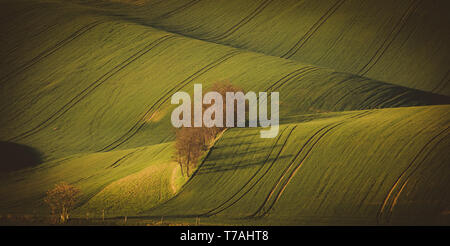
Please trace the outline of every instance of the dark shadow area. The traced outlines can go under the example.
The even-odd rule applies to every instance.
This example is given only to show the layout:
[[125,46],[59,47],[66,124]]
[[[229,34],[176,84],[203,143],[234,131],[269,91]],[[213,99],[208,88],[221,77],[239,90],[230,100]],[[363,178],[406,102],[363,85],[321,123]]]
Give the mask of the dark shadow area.
[[42,162],[42,157],[40,153],[35,149],[28,146],[15,143],[9,142],[0,141],[0,154],[1,158],[0,165],[0,172],[9,172],[17,170],[28,167],[36,166]]
[[278,147],[282,146],[282,143],[272,146],[258,147],[248,148],[244,151],[239,152],[233,151],[226,152],[224,151],[219,154],[221,155],[211,155],[208,159],[208,161],[213,161],[217,162],[217,161],[235,158],[239,158],[244,157],[249,155],[263,152],[270,153],[271,150]]
[[249,160],[244,160],[238,163],[231,164],[227,165],[223,165],[219,166],[214,163],[204,165],[200,170],[199,168],[197,175],[207,174],[212,173],[216,173],[230,171],[234,171],[240,169],[251,168],[255,166],[261,166],[261,167],[268,163],[281,160],[288,159],[292,158],[293,155],[285,155],[276,159],[272,157],[266,160],[257,160],[252,162]]

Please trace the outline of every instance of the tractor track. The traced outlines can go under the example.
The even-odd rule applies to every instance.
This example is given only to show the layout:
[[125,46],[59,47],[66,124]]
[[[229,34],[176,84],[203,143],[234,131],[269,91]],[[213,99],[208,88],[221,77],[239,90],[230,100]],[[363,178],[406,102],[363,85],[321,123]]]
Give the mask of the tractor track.
[[[388,92],[393,89],[398,88],[398,86],[393,85],[385,86],[381,87],[381,85],[375,90],[371,92],[373,93],[366,98],[365,97],[364,101],[360,107],[360,109],[370,109],[370,104],[374,103],[377,100],[379,100],[378,96],[382,96],[382,93],[387,92]],[[390,97],[389,99],[391,99]]]
[[[373,113],[369,111],[366,111],[347,118],[339,122],[326,125],[314,133],[305,143],[293,158],[286,168],[284,170],[279,178],[268,194],[263,202],[254,213],[247,217],[250,218],[256,218],[265,216],[272,209],[283,193],[285,189],[302,165],[314,148],[317,143],[325,136],[334,129],[339,126],[345,123],[351,119],[358,119]],[[299,164],[295,165],[296,161],[301,155],[305,149],[305,153],[299,162]],[[308,145],[311,145],[307,151]],[[313,139],[317,136],[318,136],[314,141]]]
[[[297,79],[301,77],[301,76],[305,76],[310,73],[313,72],[320,70],[321,69],[316,67],[310,66],[306,66],[299,69],[297,69],[289,73],[274,83],[265,90],[267,92],[268,96],[266,98],[262,98],[268,100],[267,99],[271,97],[271,92],[273,92],[277,90],[287,83],[294,79]],[[264,99],[260,102],[264,103],[265,101]]]
[[345,1],[346,0],[338,0],[331,8],[327,10],[325,14],[320,17],[318,21],[316,21],[313,25],[300,39],[292,48],[283,55],[280,57],[283,58],[289,59],[290,58],[298,52],[303,46],[316,32],[336,11]]
[[380,59],[395,40],[401,31],[405,26],[407,22],[407,21],[411,15],[417,8],[421,0],[417,0],[412,3],[408,8],[397,23],[382,44],[368,62],[362,67],[358,73],[358,74],[363,75],[367,74],[372,68]]
[[113,163],[109,166],[106,168],[115,168],[119,166],[120,166],[121,163],[129,158],[138,152],[143,150],[144,149],[140,149],[136,150],[126,154],[120,158],[118,159]]
[[[291,128],[275,158],[272,161],[265,171],[260,177],[255,180],[259,172],[263,169],[265,165],[262,165],[248,180],[240,189],[219,205],[205,213],[198,216],[208,217],[219,213],[232,206],[240,200],[254,188],[263,178],[266,175],[277,160],[284,149],[292,133],[297,126]],[[273,145],[271,149],[264,162],[265,163],[267,162],[275,149],[278,142],[288,127],[286,127],[282,131]],[[255,181],[245,192],[244,190],[254,179]],[[238,198],[232,201],[242,191],[244,191]],[[229,203],[231,201],[233,202]]]
[[[349,89],[349,91],[338,99],[335,103],[334,108],[336,108],[338,104],[344,100],[344,98],[345,98],[354,93],[358,90],[367,86],[373,85],[371,84],[362,84],[355,88],[351,89]],[[371,80],[367,78],[365,78],[361,80],[357,83],[361,83],[363,82]]]
[[8,141],[16,141],[25,138],[34,134],[43,129],[65,114],[68,111],[72,108],[93,91],[112,77],[132,63],[165,41],[175,38],[175,36],[170,35],[166,35],[161,37],[147,45],[119,64],[85,88],[62,107],[51,115],[51,116],[33,128],[14,137],[9,139]]
[[390,98],[383,102],[379,104],[378,108],[380,108],[393,107],[388,105],[390,104],[392,105],[397,100],[398,100],[403,97],[407,96],[411,91],[405,89],[404,92],[400,93],[395,96]]
[[255,10],[241,20],[223,33],[210,39],[211,40],[217,41],[226,38],[230,36],[253,19],[265,9],[273,0],[266,0],[258,6]]
[[[410,178],[419,168],[428,157],[432,150],[436,148],[437,145],[447,137],[450,135],[445,133],[449,130],[450,126],[448,126],[426,142],[424,146],[423,146],[412,160],[407,166],[396,180],[388,192],[377,213],[377,223],[382,224],[389,223],[393,208],[396,204],[397,200]],[[396,187],[402,187],[397,190]]]
[[9,78],[25,71],[42,60],[43,59],[53,54],[60,49],[77,38],[81,36],[85,33],[91,30],[100,24],[107,22],[105,21],[99,20],[84,26],[78,30],[76,31],[68,37],[58,42],[58,43],[42,52],[23,65],[18,69],[14,71],[9,73],[0,79],[1,83],[5,82],[5,80],[9,79]]
[[280,80],[279,80],[266,89],[266,92],[270,92],[275,91],[282,87],[284,85],[289,82],[293,79],[297,79],[301,77],[299,76],[304,76],[312,72],[314,72],[320,70],[320,68],[310,66],[306,66],[306,67],[301,68],[294,71],[289,74],[290,76],[287,75]]

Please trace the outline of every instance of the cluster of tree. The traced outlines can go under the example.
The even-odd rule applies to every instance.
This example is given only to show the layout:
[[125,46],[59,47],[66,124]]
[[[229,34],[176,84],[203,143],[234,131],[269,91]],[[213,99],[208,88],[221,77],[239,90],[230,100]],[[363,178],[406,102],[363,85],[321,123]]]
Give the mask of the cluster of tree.
[[[191,174],[190,170],[195,169],[200,157],[207,151],[217,135],[226,129],[225,127],[207,127],[204,126],[200,127],[182,127],[176,130],[175,153],[174,159],[180,166],[183,175],[187,174],[188,178]],[[213,84],[209,91],[214,91],[220,93],[224,99],[227,92],[243,92],[242,89],[228,82],[218,82]],[[223,103],[223,116],[226,113],[225,100]],[[211,105],[206,104],[203,104],[203,112]],[[223,125],[225,126],[225,119]],[[233,118],[237,120],[237,117]]]
[[72,185],[68,184],[64,182],[60,182],[62,183],[56,184],[54,188],[47,191],[46,196],[43,200],[50,206],[52,216],[55,222],[59,221],[61,223],[66,223],[69,219],[69,214],[71,210],[75,205],[79,198],[81,193],[80,189]]

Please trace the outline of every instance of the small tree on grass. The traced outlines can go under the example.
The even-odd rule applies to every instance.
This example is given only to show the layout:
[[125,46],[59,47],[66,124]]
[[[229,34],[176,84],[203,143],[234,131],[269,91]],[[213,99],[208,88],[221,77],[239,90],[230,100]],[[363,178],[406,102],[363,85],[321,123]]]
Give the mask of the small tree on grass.
[[52,189],[47,191],[46,196],[44,200],[50,207],[53,216],[59,215],[60,220],[61,224],[67,222],[69,218],[69,214],[71,210],[75,205],[79,198],[81,191],[76,187],[72,185],[68,184],[64,182],[58,184]]
[[203,141],[202,132],[201,128],[187,128],[183,127],[176,132],[176,140],[175,147],[176,151],[175,156],[176,160],[179,164],[183,175],[183,169],[185,169],[188,177],[190,176],[190,169],[193,169],[202,154],[204,144]]

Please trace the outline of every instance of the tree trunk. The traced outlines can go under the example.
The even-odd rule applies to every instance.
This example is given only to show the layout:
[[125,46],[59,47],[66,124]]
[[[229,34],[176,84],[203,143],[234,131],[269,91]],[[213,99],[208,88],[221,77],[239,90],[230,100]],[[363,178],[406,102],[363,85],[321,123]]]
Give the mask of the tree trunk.
[[187,172],[186,170],[187,174],[187,177],[190,177],[189,168],[189,164],[188,162],[186,166]]
[[183,168],[182,163],[182,161],[179,161],[179,163],[181,171],[182,176],[184,176]]
[[189,143],[188,153],[186,154],[188,154],[187,157],[186,166],[187,172],[186,170],[187,174],[187,178],[188,177],[190,176],[189,172],[189,168],[191,156],[191,143]]
[[66,206],[63,206],[61,211],[60,218],[61,223],[63,223],[67,222],[68,218],[68,213],[66,208],[64,207]]

